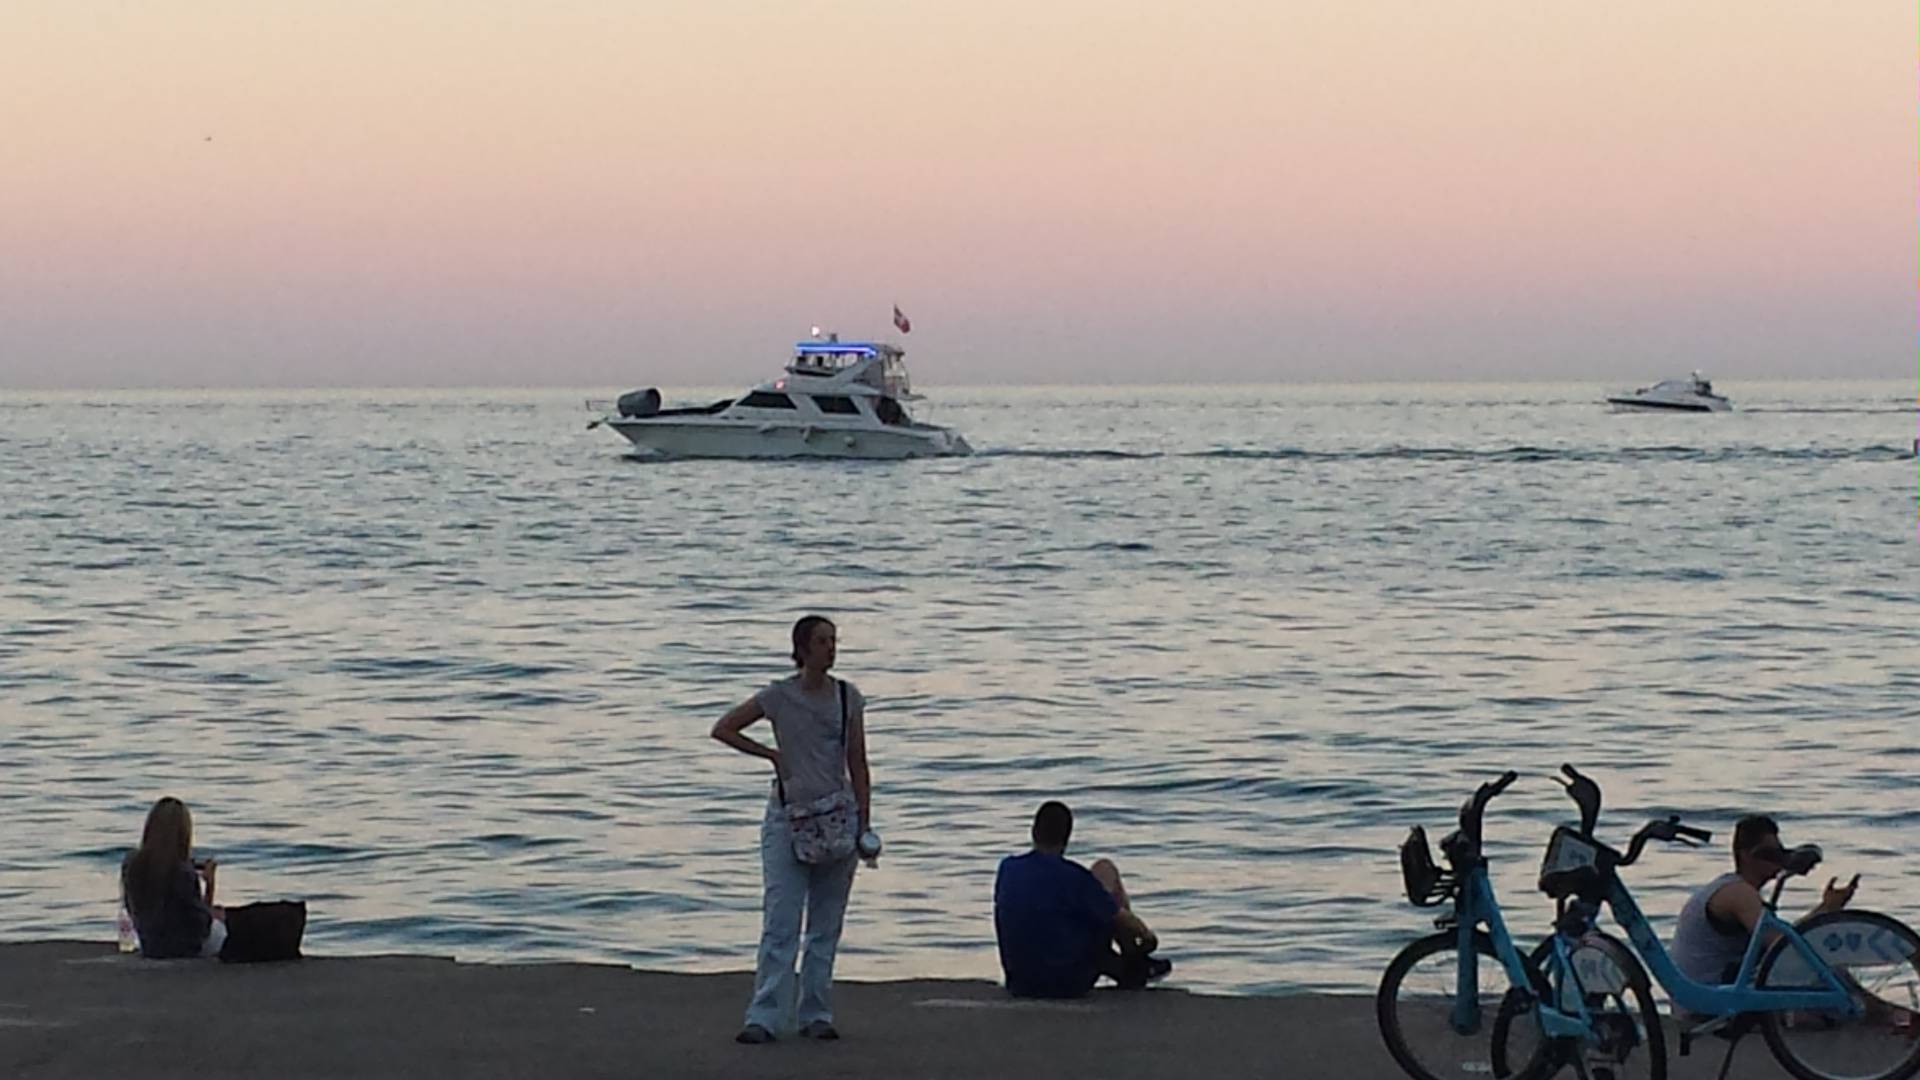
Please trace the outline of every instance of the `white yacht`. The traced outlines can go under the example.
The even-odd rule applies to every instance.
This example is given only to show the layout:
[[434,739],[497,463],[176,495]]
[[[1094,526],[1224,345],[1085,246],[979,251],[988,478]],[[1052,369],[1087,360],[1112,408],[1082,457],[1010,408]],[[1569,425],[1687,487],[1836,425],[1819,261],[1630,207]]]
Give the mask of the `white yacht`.
[[971,454],[973,449],[957,431],[912,419],[905,403],[920,400],[912,391],[902,349],[890,343],[839,340],[833,333],[797,343],[784,376],[761,384],[740,397],[695,407],[663,408],[657,388],[625,393],[614,403],[589,402],[589,408],[606,414],[588,426],[605,424],[644,452],[667,458],[781,458],[785,457],[898,458]]
[[1710,382],[1696,370],[1686,379],[1665,380],[1630,392],[1607,396],[1606,402],[1619,410],[1703,412],[1730,412],[1733,406],[1728,398],[1714,393]]

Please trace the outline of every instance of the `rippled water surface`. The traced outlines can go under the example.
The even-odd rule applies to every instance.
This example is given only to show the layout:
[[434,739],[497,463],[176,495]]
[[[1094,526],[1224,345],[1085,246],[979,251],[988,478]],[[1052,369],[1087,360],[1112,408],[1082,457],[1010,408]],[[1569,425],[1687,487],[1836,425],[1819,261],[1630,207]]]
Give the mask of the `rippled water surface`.
[[[1860,902],[1920,922],[1915,720],[1920,718],[1920,587],[1911,384],[1727,384],[1744,411],[1722,416],[1609,415],[1589,386],[936,390],[932,420],[959,426],[984,453],[968,459],[899,463],[637,463],[607,431],[586,431],[578,392],[5,395],[0,403],[0,938],[110,937],[114,866],[157,794],[187,798],[228,900],[296,894],[312,901],[311,947],[324,952],[433,951],[486,959],[589,958],[678,970],[749,967],[757,929],[761,768],[705,737],[716,716],[785,669],[785,632],[796,614],[820,609],[841,621],[841,671],[870,695],[877,812],[889,854],[858,882],[840,970],[851,977],[996,974],[989,905],[996,859],[1020,849],[1036,802],[1062,796],[1077,810],[1076,853],[1115,857],[1189,987],[1239,992],[1370,987],[1393,949],[1428,923],[1400,898],[1395,846],[1413,822],[1438,832],[1474,782],[1510,765],[1528,774],[1488,819],[1512,923],[1529,934],[1551,914],[1528,888],[1546,832],[1569,809],[1544,774],[1562,759],[1584,763],[1607,787],[1612,836],[1668,810],[1720,831],[1751,808],[1780,814],[1789,841],[1821,841],[1835,871],[1864,871]],[[1716,852],[1656,851],[1630,876],[1646,908],[1669,913],[1724,861]]]

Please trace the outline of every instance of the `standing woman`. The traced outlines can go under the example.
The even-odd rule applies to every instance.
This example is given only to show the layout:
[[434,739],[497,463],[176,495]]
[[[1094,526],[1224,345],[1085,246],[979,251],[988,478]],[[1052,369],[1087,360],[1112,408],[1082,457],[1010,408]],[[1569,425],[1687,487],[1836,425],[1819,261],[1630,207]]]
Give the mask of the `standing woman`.
[[[870,817],[870,783],[864,726],[864,698],[853,684],[828,676],[836,658],[837,638],[835,624],[820,615],[801,617],[792,630],[794,675],[774,682],[724,715],[713,727],[711,736],[737,750],[770,761],[775,775],[760,835],[764,886],[762,930],[753,992],[737,1042],[770,1043],[794,1013],[794,970],[804,911],[806,942],[799,978],[796,1025],[803,1036],[825,1040],[837,1039],[830,1000],[833,965],[855,869],[855,838],[867,830]],[[743,730],[764,717],[773,725],[774,747],[745,736]]]

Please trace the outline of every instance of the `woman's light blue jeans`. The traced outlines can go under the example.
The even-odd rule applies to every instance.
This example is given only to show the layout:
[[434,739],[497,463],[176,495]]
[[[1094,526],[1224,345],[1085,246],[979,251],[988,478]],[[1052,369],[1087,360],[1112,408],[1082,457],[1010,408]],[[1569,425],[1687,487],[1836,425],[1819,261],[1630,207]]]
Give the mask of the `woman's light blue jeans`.
[[[799,862],[793,855],[791,831],[777,796],[770,800],[760,834],[764,887],[762,933],[758,953],[754,991],[744,1021],[781,1035],[816,1021],[832,1022],[831,987],[834,962],[857,861],[852,855],[836,864],[809,865]],[[803,913],[805,920],[805,941],[798,979],[799,998],[795,1012],[795,961],[801,945]]]

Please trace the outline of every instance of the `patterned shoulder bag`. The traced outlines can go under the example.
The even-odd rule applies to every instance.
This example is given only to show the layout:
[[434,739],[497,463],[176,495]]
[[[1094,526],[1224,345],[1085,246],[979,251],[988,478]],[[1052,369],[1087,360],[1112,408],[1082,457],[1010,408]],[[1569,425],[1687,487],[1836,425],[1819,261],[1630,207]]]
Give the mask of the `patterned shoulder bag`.
[[[798,862],[811,865],[836,863],[854,854],[858,829],[858,805],[853,792],[847,787],[804,803],[796,804],[787,801],[783,781],[777,778],[779,793],[791,832],[793,852]],[[844,681],[836,679],[840,710],[839,744],[844,755],[847,743],[848,708]]]

